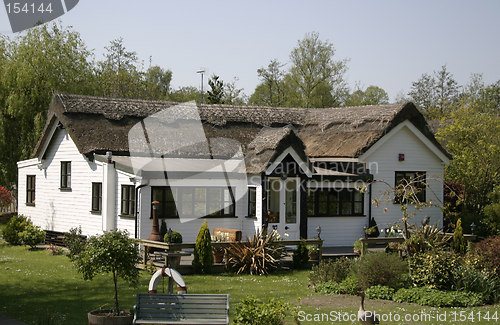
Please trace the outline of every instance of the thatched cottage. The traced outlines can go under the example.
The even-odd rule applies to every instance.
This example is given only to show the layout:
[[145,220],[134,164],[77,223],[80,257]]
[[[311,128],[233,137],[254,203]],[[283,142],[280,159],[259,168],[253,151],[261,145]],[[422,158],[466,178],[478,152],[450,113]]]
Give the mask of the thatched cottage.
[[[56,94],[50,105],[47,122],[31,159],[18,162],[19,213],[30,217],[34,223],[45,229],[63,232],[79,225],[87,236],[114,229],[126,229],[134,237],[147,239],[152,227],[152,201],[158,201],[157,215],[166,221],[167,227],[181,232],[185,242],[193,242],[203,220],[207,220],[210,228],[218,227],[242,230],[244,238],[266,226],[274,228],[291,239],[316,237],[319,227],[325,246],[349,246],[361,236],[370,219],[375,219],[380,229],[391,227],[401,219],[400,205],[390,190],[402,179],[424,178],[426,185],[419,193],[420,199],[440,205],[443,197],[443,169],[451,157],[436,140],[424,118],[412,103],[388,105],[314,109],[207,105]],[[427,215],[433,224],[442,224],[442,213],[438,205],[415,211],[414,224]],[[372,200],[378,200],[381,204],[373,205]]]

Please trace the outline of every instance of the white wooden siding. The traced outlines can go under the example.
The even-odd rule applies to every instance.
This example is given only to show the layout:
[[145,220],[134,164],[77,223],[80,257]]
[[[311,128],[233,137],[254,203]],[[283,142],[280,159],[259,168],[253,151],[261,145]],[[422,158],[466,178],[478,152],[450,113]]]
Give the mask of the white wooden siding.
[[313,238],[317,236],[316,228],[321,225],[321,238],[325,247],[342,246],[352,246],[354,242],[362,236],[363,232],[363,228],[366,224],[367,217],[360,217],[312,217],[308,218],[308,230],[307,234],[308,238]]

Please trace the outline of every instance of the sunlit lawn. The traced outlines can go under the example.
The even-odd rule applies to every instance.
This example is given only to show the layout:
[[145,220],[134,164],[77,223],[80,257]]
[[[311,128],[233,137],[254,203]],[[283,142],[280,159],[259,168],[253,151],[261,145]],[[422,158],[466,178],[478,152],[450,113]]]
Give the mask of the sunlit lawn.
[[[46,250],[30,251],[24,247],[15,247],[0,243],[0,314],[32,324],[48,315],[55,320],[52,324],[86,324],[87,311],[101,307],[109,307],[113,297],[112,281],[108,275],[99,276],[92,281],[84,281],[71,264],[66,256],[52,256]],[[190,293],[230,293],[231,318],[236,304],[243,298],[251,294],[262,299],[274,297],[299,305],[300,310],[311,314],[345,312],[356,314],[359,307],[359,297],[317,294],[308,288],[307,271],[298,271],[294,272],[283,272],[268,276],[252,276],[218,275],[202,276],[186,275],[185,279]],[[447,312],[474,311],[483,313],[487,311],[500,313],[499,305],[466,309],[446,309],[426,308],[410,304],[399,304],[391,302],[375,300],[367,300],[367,309],[372,309],[380,313],[403,313],[417,314],[423,312]],[[121,308],[133,308],[136,292],[147,292],[150,275],[142,271],[139,288],[130,288],[122,282],[120,290]],[[332,321],[326,322],[309,322],[305,321],[301,324],[353,323]],[[474,324],[494,324],[494,321],[479,322],[475,321]],[[459,323],[452,321],[448,315],[448,324]],[[442,324],[436,321],[424,324]],[[417,325],[425,322],[412,322]],[[462,322],[466,324],[473,322]]]

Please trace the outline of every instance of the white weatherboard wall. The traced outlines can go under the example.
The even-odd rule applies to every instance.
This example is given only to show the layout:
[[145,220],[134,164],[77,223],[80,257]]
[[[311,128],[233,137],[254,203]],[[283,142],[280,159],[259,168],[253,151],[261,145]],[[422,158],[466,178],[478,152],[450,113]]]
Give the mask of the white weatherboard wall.
[[[370,170],[374,177],[375,182],[372,187],[372,199],[379,199],[381,203],[379,207],[372,205],[372,217],[374,217],[380,229],[399,222],[402,216],[401,205],[392,203],[392,195],[385,194],[386,191],[395,186],[395,171],[426,171],[426,179],[429,186],[426,191],[426,198],[427,202],[431,201],[439,205],[438,207],[426,207],[419,211],[412,208],[409,212],[415,212],[415,217],[410,218],[410,222],[419,225],[424,216],[431,216],[431,224],[435,225],[442,226],[442,213],[440,208],[443,198],[443,186],[444,164],[442,160],[426,146],[418,136],[407,127],[404,126],[388,139],[385,143],[372,153],[366,157]],[[398,155],[401,153],[405,155],[404,161],[398,161]]]
[[[39,160],[35,159],[18,163],[19,170],[18,189],[19,200],[18,206],[19,214],[30,217],[34,224],[38,225],[44,229],[64,232],[73,227],[81,226],[83,233],[89,235],[102,233],[102,223],[101,214],[91,214],[91,182],[102,182],[102,164],[88,161],[78,150],[66,130],[57,129],[46,152],[41,170],[37,165]],[[71,191],[60,190],[60,161],[71,161]],[[36,175],[35,194],[35,207],[26,205],[26,175]]]
[[[80,153],[65,129],[57,129],[45,154],[45,159],[39,169],[38,164],[38,159],[32,159],[18,163],[19,176],[18,180],[19,210],[20,214],[30,217],[34,224],[39,225],[42,229],[66,232],[71,228],[81,226],[83,235],[90,235],[101,234],[105,229],[105,222],[101,213],[91,212],[92,182],[102,182],[104,187],[103,163],[90,161]],[[112,168],[111,172],[115,174],[114,182],[111,186],[115,196],[114,223],[118,229],[125,230],[133,237],[135,229],[135,219],[119,217],[120,209],[121,185],[134,185],[130,181],[130,175],[116,170]],[[60,190],[60,166],[62,161],[71,161],[71,190]],[[36,175],[35,194],[35,206],[26,206],[26,175]],[[103,211],[107,204],[103,198]]]

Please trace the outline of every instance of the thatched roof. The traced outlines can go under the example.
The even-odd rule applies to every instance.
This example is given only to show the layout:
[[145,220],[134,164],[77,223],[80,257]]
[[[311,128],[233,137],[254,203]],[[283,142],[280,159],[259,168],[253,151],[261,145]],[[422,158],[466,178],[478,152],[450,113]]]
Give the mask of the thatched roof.
[[[212,139],[219,138],[231,139],[240,144],[247,160],[250,156],[262,161],[258,165],[265,164],[275,155],[278,148],[283,142],[289,142],[304,148],[308,157],[358,157],[371,147],[381,137],[402,121],[409,120],[444,153],[448,155],[435,138],[424,118],[412,103],[400,104],[334,108],[311,109],[215,105],[197,105],[204,133],[209,140],[209,147],[195,144],[170,152],[172,156],[185,155],[190,157],[203,156],[229,156],[234,152],[234,148],[223,141]],[[102,154],[109,151],[119,154],[129,154],[129,146],[128,135],[131,128],[145,118],[167,109],[167,115],[178,116],[182,115],[182,104],[164,101],[122,99],[60,94],[56,94],[53,98],[49,111],[48,123],[36,148],[34,154],[38,156],[47,137],[50,123],[55,116],[67,130],[81,153],[88,155],[94,153]],[[191,116],[183,116],[184,130],[191,123],[196,123]]]

